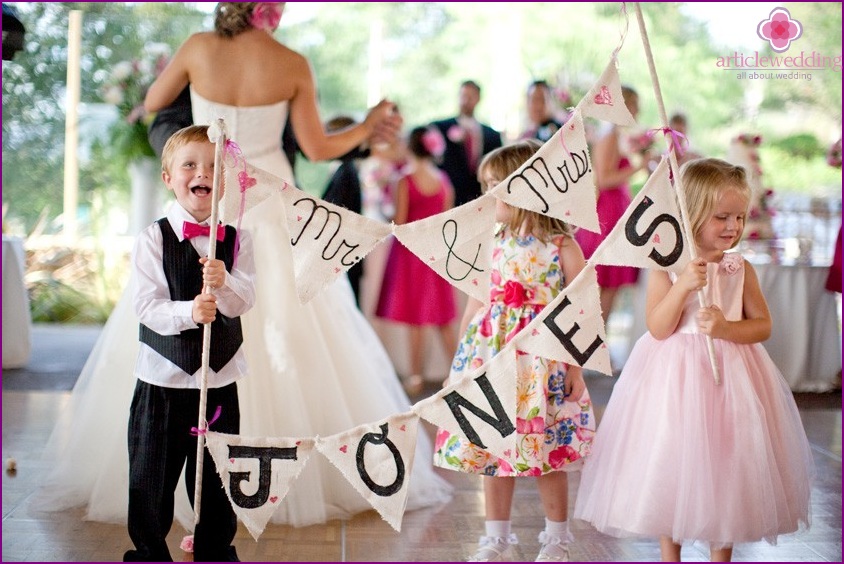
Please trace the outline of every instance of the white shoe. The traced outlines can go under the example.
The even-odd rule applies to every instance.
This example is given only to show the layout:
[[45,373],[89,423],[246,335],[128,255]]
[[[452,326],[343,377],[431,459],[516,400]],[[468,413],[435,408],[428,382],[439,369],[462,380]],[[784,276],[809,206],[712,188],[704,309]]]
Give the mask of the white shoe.
[[548,534],[546,531],[542,531],[539,535],[538,539],[542,546],[535,562],[569,562],[569,550],[568,546],[571,539],[570,537],[564,538]]
[[475,554],[470,557],[467,561],[472,562],[493,562],[504,561],[509,555],[509,551],[510,547],[518,543],[518,538],[513,532],[507,537],[503,537],[481,536],[479,540],[479,547]]

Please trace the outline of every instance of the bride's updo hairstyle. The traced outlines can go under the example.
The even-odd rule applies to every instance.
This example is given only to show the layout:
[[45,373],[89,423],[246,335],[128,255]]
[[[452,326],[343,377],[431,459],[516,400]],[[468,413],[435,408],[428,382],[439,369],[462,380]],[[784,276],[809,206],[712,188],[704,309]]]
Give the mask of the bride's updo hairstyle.
[[219,2],[215,10],[215,32],[224,37],[232,37],[252,28],[262,29],[271,31],[277,28],[284,5],[284,2]]

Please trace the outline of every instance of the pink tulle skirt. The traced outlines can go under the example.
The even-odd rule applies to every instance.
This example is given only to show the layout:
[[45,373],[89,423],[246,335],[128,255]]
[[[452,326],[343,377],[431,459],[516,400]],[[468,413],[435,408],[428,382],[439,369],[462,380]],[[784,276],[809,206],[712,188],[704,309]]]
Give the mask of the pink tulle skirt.
[[585,462],[573,517],[592,523],[599,531],[616,536],[671,536],[676,543],[686,540],[708,541],[715,547],[764,539],[774,543],[777,536],[808,525],[810,493],[814,470],[809,444],[789,387],[761,344],[743,345],[716,339],[716,353],[723,383],[716,385],[714,380],[703,335],[678,333],[660,342],[647,333],[637,343],[613,391],[595,438],[591,455]]

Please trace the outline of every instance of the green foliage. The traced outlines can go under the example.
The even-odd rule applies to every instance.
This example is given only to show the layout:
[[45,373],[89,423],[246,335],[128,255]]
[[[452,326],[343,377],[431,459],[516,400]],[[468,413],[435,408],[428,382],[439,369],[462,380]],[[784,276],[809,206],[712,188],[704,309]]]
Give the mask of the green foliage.
[[771,148],[777,149],[798,159],[809,160],[824,156],[827,147],[819,142],[817,138],[811,133],[800,133],[772,140],[770,143]]

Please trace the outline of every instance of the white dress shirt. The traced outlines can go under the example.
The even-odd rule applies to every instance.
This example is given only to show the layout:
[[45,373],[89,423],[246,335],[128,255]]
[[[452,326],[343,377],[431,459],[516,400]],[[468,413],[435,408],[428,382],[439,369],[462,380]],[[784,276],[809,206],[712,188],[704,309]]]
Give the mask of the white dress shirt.
[[[132,271],[134,306],[140,322],[161,335],[175,335],[184,330],[202,327],[192,320],[193,301],[175,301],[171,299],[163,265],[163,235],[156,221],[138,235],[132,254]],[[255,303],[255,271],[251,237],[247,231],[240,231],[236,262],[231,272],[227,272],[224,286],[211,291],[217,298],[218,312],[229,317],[239,317],[249,310]],[[134,375],[144,382],[168,388],[199,388],[200,369],[193,375],[188,374],[144,343],[140,343],[140,348]],[[218,372],[208,369],[208,388],[217,388],[225,386],[239,379],[247,373],[245,355],[241,346],[231,360]],[[166,217],[180,242],[183,241],[183,221],[196,222],[178,203],[174,203]],[[189,239],[201,258],[208,255],[209,236],[200,236]],[[208,225],[206,220],[200,225]]]

